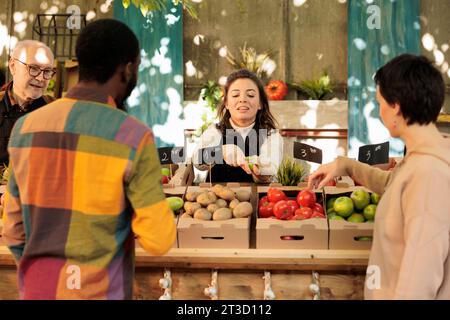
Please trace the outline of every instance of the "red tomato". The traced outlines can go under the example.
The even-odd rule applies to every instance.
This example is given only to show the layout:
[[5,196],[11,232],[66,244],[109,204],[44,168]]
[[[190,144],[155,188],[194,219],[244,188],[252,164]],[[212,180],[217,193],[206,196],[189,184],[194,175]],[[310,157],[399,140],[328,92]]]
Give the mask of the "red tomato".
[[315,203],[313,209],[315,211],[317,211],[323,214],[324,214],[324,210],[321,204],[317,203]]
[[300,191],[296,198],[297,202],[300,206],[305,207],[313,208],[315,203],[316,203],[316,197],[315,193],[310,190],[305,189],[305,190]]
[[265,204],[266,203],[270,202],[269,201],[267,196],[262,197],[259,201],[259,207]]
[[266,202],[259,206],[259,217],[261,218],[265,218],[272,217],[274,214],[274,210],[273,212],[274,206],[275,204],[270,202]]
[[313,212],[313,211],[311,208],[307,207],[303,207],[298,209],[295,211],[296,220],[302,220],[309,219],[311,216]]
[[282,200],[286,200],[287,198],[283,191],[275,188],[269,188],[268,191],[267,196],[269,201],[272,202],[276,203]]
[[294,212],[298,209],[299,209],[299,206],[295,200],[287,200],[288,205],[290,205],[292,209],[293,213]]
[[311,218],[325,218],[325,217],[324,213],[314,210],[311,216]]
[[330,180],[326,185],[327,186],[336,186],[336,181],[334,178]]
[[273,210],[274,214],[277,218],[278,219],[285,220],[289,220],[293,215],[292,207],[284,200],[281,200],[274,205],[274,209]]
[[169,177],[165,175],[163,175],[161,181],[162,184],[167,184],[169,181]]

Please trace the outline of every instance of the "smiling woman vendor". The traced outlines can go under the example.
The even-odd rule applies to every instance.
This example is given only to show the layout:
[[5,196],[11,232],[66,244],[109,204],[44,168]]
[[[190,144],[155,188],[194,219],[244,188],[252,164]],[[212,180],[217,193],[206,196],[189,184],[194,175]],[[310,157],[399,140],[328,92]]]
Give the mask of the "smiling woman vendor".
[[193,162],[198,170],[209,170],[209,165],[203,164],[201,149],[215,147],[221,152],[221,157],[214,157],[215,161],[210,172],[212,182],[268,182],[276,173],[282,158],[282,138],[277,131],[274,118],[270,112],[268,100],[262,84],[256,75],[242,68],[229,75],[225,87],[223,100],[218,109],[219,123],[211,125],[202,135],[193,153]]

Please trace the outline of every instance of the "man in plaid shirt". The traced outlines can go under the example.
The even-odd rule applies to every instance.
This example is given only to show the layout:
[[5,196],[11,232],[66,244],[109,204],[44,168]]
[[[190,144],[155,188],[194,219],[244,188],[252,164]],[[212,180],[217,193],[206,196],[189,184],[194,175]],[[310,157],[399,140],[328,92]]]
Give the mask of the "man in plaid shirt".
[[81,33],[77,41],[76,52],[79,63],[79,82],[66,96],[19,119],[13,130],[9,146],[11,170],[5,202],[3,237],[17,261],[19,290],[21,299],[132,299],[134,272],[134,238],[135,234],[144,250],[159,256],[170,249],[175,239],[174,217],[166,201],[161,185],[161,170],[152,132],[147,126],[120,109],[136,84],[140,60],[138,39],[126,25],[116,20],[104,19],[90,23]]

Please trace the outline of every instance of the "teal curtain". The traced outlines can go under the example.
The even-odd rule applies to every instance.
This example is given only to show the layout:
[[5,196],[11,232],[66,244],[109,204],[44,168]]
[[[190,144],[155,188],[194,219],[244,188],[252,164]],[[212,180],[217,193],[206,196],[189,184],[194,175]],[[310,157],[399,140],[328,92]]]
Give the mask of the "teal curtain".
[[167,0],[167,8],[162,11],[150,11],[144,16],[140,9],[131,4],[126,10],[123,6],[122,1],[114,1],[114,18],[126,23],[135,33],[140,43],[141,51],[141,63],[139,69],[139,76],[137,85],[127,102],[129,113],[142,121],[153,129],[156,143],[158,147],[177,146],[183,146],[184,136],[182,116],[183,88],[183,14],[181,5],[174,6],[171,0]]
[[387,130],[383,125],[379,116],[379,107],[375,99],[376,89],[373,77],[377,70],[394,57],[402,53],[420,54],[420,0],[349,0],[348,5],[348,98],[349,102],[348,123],[349,128],[348,137],[349,148],[348,153],[350,157],[357,157],[359,146],[363,145],[390,141],[390,156],[399,156],[403,154],[403,144],[400,140],[390,138]]

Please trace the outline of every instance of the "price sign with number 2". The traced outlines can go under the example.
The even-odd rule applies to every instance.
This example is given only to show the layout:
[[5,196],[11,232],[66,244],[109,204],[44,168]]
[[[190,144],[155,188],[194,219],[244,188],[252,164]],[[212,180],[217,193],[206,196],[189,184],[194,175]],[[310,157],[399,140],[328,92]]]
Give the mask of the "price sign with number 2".
[[176,164],[183,163],[185,159],[184,151],[184,147],[164,147],[162,148],[158,148],[158,152],[161,164]]

